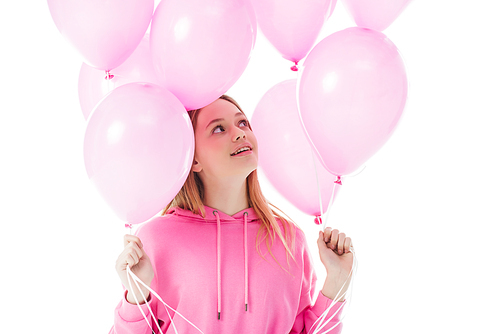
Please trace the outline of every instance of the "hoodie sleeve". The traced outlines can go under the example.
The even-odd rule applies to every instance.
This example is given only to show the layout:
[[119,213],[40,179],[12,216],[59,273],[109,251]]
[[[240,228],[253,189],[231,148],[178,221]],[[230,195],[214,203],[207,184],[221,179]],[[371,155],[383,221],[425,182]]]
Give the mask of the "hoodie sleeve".
[[[328,309],[333,300],[323,295],[320,291],[314,305],[312,304],[317,278],[315,273],[311,255],[307,246],[304,235],[303,242],[303,252],[302,256],[303,262],[303,274],[300,299],[296,318],[290,334],[308,333],[312,330],[316,329],[319,322],[314,325],[315,321]],[[324,321],[328,320],[338,309],[338,312],[329,323],[324,326],[320,332],[324,332],[336,325],[336,327],[328,333],[335,334],[340,334],[342,329],[342,324],[340,318],[342,310],[339,310],[344,305],[345,302],[336,302],[326,316]]]
[[[124,291],[124,296],[115,309],[114,314],[114,325],[108,334],[151,334],[151,329],[146,321],[139,308],[140,307],[144,313],[150,325],[156,328],[153,318],[150,313],[146,304],[137,305],[129,303],[126,299],[127,291]],[[155,308],[150,297],[147,302],[153,311]]]
[[[157,318],[156,314],[151,314],[146,304],[137,305],[129,303],[126,298],[128,291],[124,289],[124,294],[114,311],[114,324],[109,333],[110,334],[151,334],[150,324],[155,332],[158,332],[156,322],[154,319]],[[153,264],[153,268],[155,268],[154,261],[154,252],[151,247],[152,241],[151,234],[153,231],[142,224],[137,231],[136,235],[141,239],[144,245],[145,249]],[[156,313],[158,301],[156,297],[150,295],[147,301],[152,311]],[[158,321],[163,332],[166,332],[168,324],[160,320]],[[157,286],[154,279],[151,286],[154,291],[157,291]],[[147,319],[147,322],[146,320],[141,312],[141,309]],[[155,279],[156,277],[156,269],[155,271]]]

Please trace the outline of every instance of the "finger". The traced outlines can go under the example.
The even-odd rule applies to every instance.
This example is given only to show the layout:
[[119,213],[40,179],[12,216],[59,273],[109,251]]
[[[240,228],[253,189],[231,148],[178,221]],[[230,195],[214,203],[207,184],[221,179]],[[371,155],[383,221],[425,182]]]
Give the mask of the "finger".
[[333,250],[337,249],[338,239],[339,234],[339,230],[335,229],[333,230],[332,230],[330,242],[328,243],[328,247]]
[[140,239],[136,236],[127,234],[127,235],[124,236],[124,246],[131,242],[135,242],[141,249],[143,246],[143,245]]
[[126,262],[131,268],[139,262],[139,259],[136,253],[134,252],[129,252],[126,258]]
[[338,236],[337,248],[337,252],[340,256],[341,255],[344,253],[344,242],[346,238],[346,237],[345,233],[339,233]]
[[124,237],[124,245],[125,247],[128,243],[133,242],[137,243],[140,248],[144,248],[143,247],[141,240],[136,236],[128,234],[127,233]]
[[344,242],[344,253],[348,253],[351,252],[352,242],[351,238],[350,237],[346,237],[345,241]]
[[121,265],[122,267],[126,267],[128,265],[132,266],[136,264],[138,261],[138,257],[133,249],[125,249],[120,255],[118,261]]
[[327,247],[325,242],[324,241],[325,235],[324,237],[324,232],[320,231],[319,232],[319,236],[317,242],[319,250],[326,249]]
[[127,249],[121,253],[116,262],[116,266],[117,270],[125,270],[128,264],[131,268],[136,264],[138,263],[139,259],[134,250],[131,250]]
[[139,248],[139,247],[136,242],[131,242],[124,248],[135,251],[136,252],[139,259],[143,257],[144,251],[143,253],[143,249]]
[[327,243],[330,241],[330,240],[332,229],[331,227],[327,227],[324,232],[324,242]]

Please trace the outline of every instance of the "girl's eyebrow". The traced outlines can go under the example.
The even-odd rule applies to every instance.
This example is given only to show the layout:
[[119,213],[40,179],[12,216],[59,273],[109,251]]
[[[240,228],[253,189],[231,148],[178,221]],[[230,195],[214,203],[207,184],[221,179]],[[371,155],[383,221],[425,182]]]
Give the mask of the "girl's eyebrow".
[[[212,123],[221,122],[219,121],[224,121],[224,118],[216,118],[218,119],[214,119],[210,121],[206,127],[206,130]],[[236,117],[240,115],[244,115],[243,114],[242,112],[238,112],[233,116]]]

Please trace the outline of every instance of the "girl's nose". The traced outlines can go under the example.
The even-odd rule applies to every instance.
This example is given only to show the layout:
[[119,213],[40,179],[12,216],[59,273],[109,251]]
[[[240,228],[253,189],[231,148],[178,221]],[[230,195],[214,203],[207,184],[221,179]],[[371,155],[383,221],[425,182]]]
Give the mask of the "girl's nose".
[[246,137],[245,133],[242,129],[238,128],[234,131],[233,137],[233,141],[236,141],[242,138],[244,138]]

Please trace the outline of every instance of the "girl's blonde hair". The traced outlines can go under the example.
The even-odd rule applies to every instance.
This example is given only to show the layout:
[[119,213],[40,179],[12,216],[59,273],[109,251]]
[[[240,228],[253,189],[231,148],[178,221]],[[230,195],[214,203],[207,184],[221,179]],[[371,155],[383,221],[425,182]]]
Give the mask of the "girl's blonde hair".
[[[267,201],[261,190],[257,175],[257,170],[253,170],[248,176],[246,180],[247,194],[247,199],[250,206],[255,211],[261,222],[257,235],[256,244],[257,251],[264,258],[260,251],[259,244],[265,239],[268,251],[278,264],[284,269],[274,256],[270,248],[273,244],[277,235],[283,244],[286,250],[288,265],[290,256],[295,261],[294,253],[296,230],[298,226],[278,208]],[[165,215],[170,208],[174,207],[178,207],[182,209],[189,210],[194,214],[198,214],[205,218],[206,215],[203,202],[204,194],[204,187],[200,178],[197,173],[191,170],[183,186],[176,196],[167,206],[163,211],[161,215]],[[202,108],[194,110],[188,111],[194,129],[196,129],[197,120],[199,113]],[[244,115],[244,112],[236,101],[227,95],[223,95],[219,98],[234,104]],[[281,221],[284,231],[283,235],[277,220]],[[283,218],[284,214],[288,219]]]

